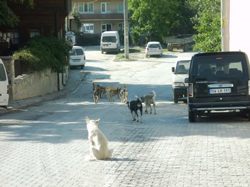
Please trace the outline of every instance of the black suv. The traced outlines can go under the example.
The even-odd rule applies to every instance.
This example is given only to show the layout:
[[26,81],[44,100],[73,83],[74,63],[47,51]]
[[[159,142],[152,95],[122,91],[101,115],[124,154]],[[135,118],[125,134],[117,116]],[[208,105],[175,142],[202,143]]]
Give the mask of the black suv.
[[188,92],[187,97],[188,105],[189,121],[193,122],[197,121],[197,115],[210,114],[211,111],[228,111],[243,112],[247,114],[250,121],[250,114],[249,116],[250,106],[250,70],[249,61],[247,55],[243,52],[215,52],[213,53],[200,53],[193,56],[190,65],[189,78],[185,79],[185,82],[188,83]]

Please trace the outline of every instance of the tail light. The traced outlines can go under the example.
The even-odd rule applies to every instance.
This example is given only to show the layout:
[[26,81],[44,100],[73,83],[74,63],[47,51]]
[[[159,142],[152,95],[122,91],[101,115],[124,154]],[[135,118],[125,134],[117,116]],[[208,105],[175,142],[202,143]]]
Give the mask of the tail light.
[[146,49],[149,50],[149,48]]
[[193,83],[189,83],[188,86],[188,91],[189,97],[193,97]]
[[7,85],[7,94],[9,94],[9,85]]
[[248,80],[248,95],[250,95],[250,80]]
[[86,60],[86,57],[84,55],[84,60]]
[[161,50],[161,48],[158,49]]

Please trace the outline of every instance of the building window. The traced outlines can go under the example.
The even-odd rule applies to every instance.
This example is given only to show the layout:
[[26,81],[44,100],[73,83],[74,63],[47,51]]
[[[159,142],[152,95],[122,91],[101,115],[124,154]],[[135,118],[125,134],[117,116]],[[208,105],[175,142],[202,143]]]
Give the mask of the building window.
[[108,3],[101,3],[101,12],[104,13],[111,12],[111,9],[110,2],[106,2]]
[[94,24],[90,23],[84,23],[86,24],[82,24],[81,31],[81,32],[86,33],[94,33]]
[[101,28],[101,32],[108,31],[112,31],[112,24],[102,24]]
[[81,13],[93,13],[94,11],[94,7],[93,3],[78,3],[78,12]]
[[10,40],[12,44],[19,44],[20,42],[20,40],[19,31],[15,29],[10,29],[8,32],[9,37],[10,35]]
[[40,29],[30,29],[30,38],[31,38],[37,35],[41,35],[41,33]]
[[118,24],[119,30],[120,31],[124,31],[124,23],[120,23]]
[[122,3],[118,3],[118,12],[123,12],[123,3],[121,2]]

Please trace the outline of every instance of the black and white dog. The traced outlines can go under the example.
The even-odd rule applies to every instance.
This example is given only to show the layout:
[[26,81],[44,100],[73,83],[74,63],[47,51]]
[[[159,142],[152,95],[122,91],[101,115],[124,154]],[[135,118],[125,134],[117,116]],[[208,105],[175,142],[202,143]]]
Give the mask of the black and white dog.
[[[141,124],[142,122],[142,112],[143,108],[141,100],[136,96],[134,96],[138,99],[136,100],[134,100],[129,103],[128,101],[127,104],[129,109],[130,109],[133,119],[134,122],[136,119],[136,115],[137,117],[137,122],[139,122],[139,116],[137,112],[139,109],[141,116]],[[134,114],[135,112],[135,116]]]

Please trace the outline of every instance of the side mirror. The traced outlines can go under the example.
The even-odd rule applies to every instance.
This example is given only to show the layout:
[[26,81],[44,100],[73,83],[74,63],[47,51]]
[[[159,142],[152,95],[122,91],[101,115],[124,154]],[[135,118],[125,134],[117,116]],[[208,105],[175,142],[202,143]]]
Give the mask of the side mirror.
[[175,72],[175,67],[172,67],[172,72]]
[[185,83],[189,83],[189,78],[185,78],[184,81]]

